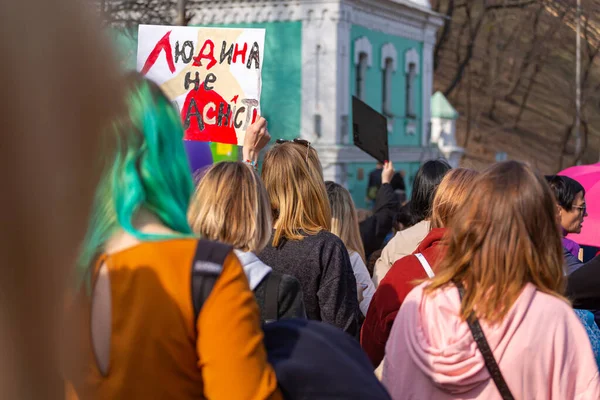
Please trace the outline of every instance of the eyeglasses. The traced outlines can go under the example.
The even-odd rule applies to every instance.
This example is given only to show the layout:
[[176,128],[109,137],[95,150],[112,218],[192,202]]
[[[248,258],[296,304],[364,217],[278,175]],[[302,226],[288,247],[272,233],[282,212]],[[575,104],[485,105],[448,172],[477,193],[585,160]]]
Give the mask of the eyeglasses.
[[276,142],[278,144],[288,143],[289,142],[301,145],[307,147],[306,160],[307,163],[308,161],[308,157],[311,145],[312,144],[308,141],[303,139],[297,138],[296,138],[292,140],[281,139],[277,139]]
[[587,206],[585,205],[581,206],[577,206],[573,205],[572,208],[575,208],[581,210],[584,215],[587,213]]

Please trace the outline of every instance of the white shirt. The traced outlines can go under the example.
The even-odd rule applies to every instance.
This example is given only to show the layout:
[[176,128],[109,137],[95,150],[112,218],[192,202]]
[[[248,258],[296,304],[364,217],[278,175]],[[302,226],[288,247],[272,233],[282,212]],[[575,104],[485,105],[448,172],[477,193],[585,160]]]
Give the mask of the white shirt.
[[364,262],[358,253],[354,252],[349,252],[349,255],[353,271],[356,281],[358,287],[364,287],[363,296],[363,300],[360,302],[359,307],[363,315],[366,316],[370,303],[375,291],[375,287],[373,282]]
[[234,252],[241,264],[247,277],[249,284],[251,290],[254,291],[261,282],[272,270],[272,268],[268,266],[258,259],[258,258],[254,253],[250,252],[244,252],[235,248]]

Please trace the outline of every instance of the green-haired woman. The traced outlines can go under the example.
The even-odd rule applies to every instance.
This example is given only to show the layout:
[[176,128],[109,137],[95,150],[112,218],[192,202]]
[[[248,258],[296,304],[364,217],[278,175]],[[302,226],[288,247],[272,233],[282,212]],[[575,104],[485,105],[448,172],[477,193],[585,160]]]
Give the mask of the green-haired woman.
[[81,336],[89,338],[81,347],[81,354],[85,356],[85,367],[67,371],[70,396],[82,398],[103,398],[251,399],[280,398],[274,371],[267,362],[259,321],[259,313],[243,271],[236,257],[225,250],[222,270],[199,311],[192,299],[192,262],[212,244],[197,241],[192,235],[186,215],[193,188],[191,175],[182,141],[183,130],[177,112],[156,84],[133,75],[126,100],[127,113],[113,123],[110,132],[116,137],[116,145],[97,192],[91,220],[78,266],[80,288],[74,304],[81,307],[89,322]]

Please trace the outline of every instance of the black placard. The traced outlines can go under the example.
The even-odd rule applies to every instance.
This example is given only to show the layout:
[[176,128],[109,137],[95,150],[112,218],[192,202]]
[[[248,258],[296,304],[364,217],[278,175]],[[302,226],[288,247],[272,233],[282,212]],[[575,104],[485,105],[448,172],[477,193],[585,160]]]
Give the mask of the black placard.
[[385,116],[378,112],[353,95],[352,109],[353,115],[353,130],[354,144],[361,149],[382,163],[389,161],[388,131],[387,128],[387,120]]

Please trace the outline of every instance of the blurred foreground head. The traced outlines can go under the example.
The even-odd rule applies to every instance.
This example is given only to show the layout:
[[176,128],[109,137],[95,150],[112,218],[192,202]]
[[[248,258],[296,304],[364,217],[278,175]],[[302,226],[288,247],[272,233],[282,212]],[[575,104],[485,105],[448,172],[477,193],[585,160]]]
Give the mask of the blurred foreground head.
[[462,302],[461,315],[466,319],[474,309],[478,317],[492,324],[501,322],[526,284],[531,283],[542,292],[561,297],[563,293],[563,282],[564,278],[562,246],[556,222],[554,197],[544,178],[525,164],[514,161],[509,161],[493,165],[475,178],[470,192],[452,219],[446,255],[438,267],[439,271],[429,287],[429,291],[456,282],[463,282],[466,294]]
[[72,270],[83,234],[100,165],[93,162],[100,140],[100,133],[119,106],[120,93],[114,61],[101,39],[97,23],[82,12],[80,2],[64,0],[44,1],[43,0],[0,1],[0,25],[6,35],[0,43],[0,87],[0,124],[3,134],[0,150],[0,170],[3,188],[0,203],[5,212],[0,231],[0,249],[3,259],[0,276],[0,398],[10,399],[39,398],[53,399],[61,396],[63,385],[56,366],[58,352],[56,342],[61,320],[63,293]]

